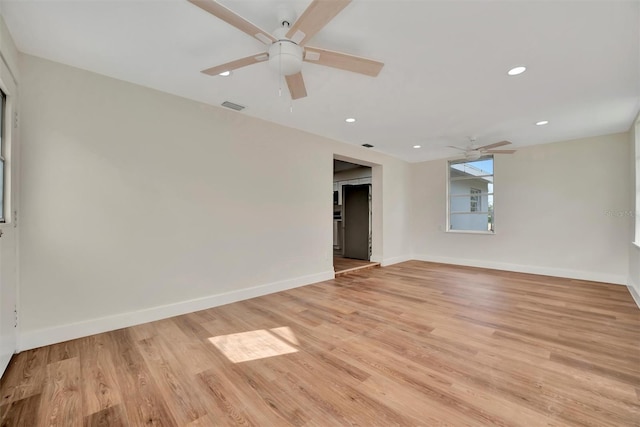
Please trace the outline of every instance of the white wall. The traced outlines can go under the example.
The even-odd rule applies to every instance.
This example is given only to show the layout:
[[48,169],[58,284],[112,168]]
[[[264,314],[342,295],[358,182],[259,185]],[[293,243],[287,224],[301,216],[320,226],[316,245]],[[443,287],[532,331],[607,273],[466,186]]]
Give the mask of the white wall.
[[0,14],[0,53],[2,60],[10,70],[17,83],[19,77],[18,62],[18,52],[2,16]]
[[[628,285],[639,307],[640,307],[640,230],[634,228],[640,219],[640,121],[640,113],[631,128],[629,133],[631,173],[632,179],[629,181],[636,184],[630,193],[632,202],[631,205],[635,207],[633,218],[629,235],[636,242],[629,244],[629,260]],[[627,242],[631,239],[627,238]]]
[[496,155],[495,160],[495,235],[444,233],[446,221],[446,196],[447,162],[442,160],[413,164],[411,177],[413,254],[416,259],[430,260],[618,283],[625,283],[627,278],[629,241],[628,232],[630,218],[609,213],[629,211],[631,206],[628,195],[630,190],[629,136],[626,133],[522,148],[513,155]]
[[443,160],[411,165],[367,149],[341,143],[99,75],[30,56],[21,56],[22,190],[20,290],[21,349],[28,348],[228,302],[331,277],[333,159],[355,160],[373,167],[374,209],[374,259],[389,264],[409,259],[412,249],[416,258],[623,283],[640,263],[629,263],[629,218],[604,213],[631,210],[628,133],[520,149],[515,155],[496,157],[496,235],[445,234],[447,161]]
[[334,154],[374,164],[378,189],[377,252],[387,263],[409,259],[407,192],[401,189],[408,185],[409,167],[405,162],[359,147],[347,145],[252,118],[242,114],[210,106],[30,56],[20,56],[23,81],[22,106],[23,142],[21,268],[21,327],[22,349],[291,287],[332,277],[332,182]]
[[349,180],[363,178],[372,178],[372,169],[369,167],[359,167],[361,168],[356,168],[338,172],[335,172],[333,176],[333,182],[336,182]]

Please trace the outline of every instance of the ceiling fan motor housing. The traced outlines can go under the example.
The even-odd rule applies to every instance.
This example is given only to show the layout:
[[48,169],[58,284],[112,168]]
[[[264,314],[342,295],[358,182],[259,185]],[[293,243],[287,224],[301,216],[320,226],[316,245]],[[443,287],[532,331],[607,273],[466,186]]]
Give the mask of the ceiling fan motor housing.
[[269,61],[270,67],[280,74],[287,76],[295,74],[301,71],[303,60],[303,49],[292,41],[286,39],[282,39],[273,43],[269,48]]
[[378,75],[384,63],[340,52],[333,52],[322,49],[302,46],[333,19],[339,13],[350,4],[351,0],[312,0],[303,13],[300,19],[296,20],[295,10],[290,3],[278,7],[276,16],[279,27],[270,33],[251,23],[216,0],[187,0],[191,3],[255,39],[268,46],[268,51],[253,55],[203,70],[204,74],[214,76],[243,67],[268,61],[271,68],[278,73],[279,78],[284,77],[292,100],[307,97],[307,92],[301,71],[304,60],[320,65],[349,71],[374,77]]
[[474,149],[472,150],[470,150],[465,153],[465,158],[466,160],[470,160],[472,161],[477,160],[482,156],[482,152],[480,150]]

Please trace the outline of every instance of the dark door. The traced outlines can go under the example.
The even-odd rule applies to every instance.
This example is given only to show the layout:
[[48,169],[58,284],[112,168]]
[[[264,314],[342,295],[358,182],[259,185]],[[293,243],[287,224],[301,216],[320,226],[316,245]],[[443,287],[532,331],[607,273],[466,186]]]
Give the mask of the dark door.
[[369,205],[370,185],[345,185],[343,188],[343,213],[344,235],[344,257],[365,260],[369,261],[369,232],[370,228],[369,219]]

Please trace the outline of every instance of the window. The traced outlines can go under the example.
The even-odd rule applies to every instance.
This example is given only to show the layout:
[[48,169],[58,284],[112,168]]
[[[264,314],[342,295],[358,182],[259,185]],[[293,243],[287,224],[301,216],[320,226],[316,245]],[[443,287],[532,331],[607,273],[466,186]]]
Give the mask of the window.
[[481,195],[482,191],[481,189],[471,188],[470,191],[471,196],[470,201],[470,212],[477,212],[481,211]]
[[485,156],[476,160],[450,161],[448,169],[449,176],[448,183],[448,231],[494,232],[493,209],[493,185],[494,181],[493,170],[493,156]]
[[5,175],[6,171],[5,162],[5,151],[6,153],[5,144],[5,126],[6,96],[0,89],[0,223],[5,223],[5,217],[5,183],[6,182]]

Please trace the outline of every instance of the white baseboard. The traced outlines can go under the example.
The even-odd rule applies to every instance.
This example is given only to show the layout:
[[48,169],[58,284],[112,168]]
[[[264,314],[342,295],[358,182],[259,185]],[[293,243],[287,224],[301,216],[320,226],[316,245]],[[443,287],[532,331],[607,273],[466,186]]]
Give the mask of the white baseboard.
[[[335,278],[334,270],[324,272],[214,295],[146,309],[93,319],[20,333],[18,337],[18,352],[69,340],[175,316],[265,295]],[[384,259],[379,261],[383,267],[413,259],[417,260],[519,272],[626,285],[627,278],[615,275],[586,272],[582,271],[483,261],[424,255],[401,256]],[[628,286],[633,297],[640,308],[640,297],[633,287]]]
[[457,258],[423,255],[416,255],[413,259],[424,261],[467,266],[509,271],[566,278],[615,284],[626,285],[626,277],[622,275],[609,274],[567,269],[516,264]]
[[238,290],[151,308],[73,323],[20,333],[18,339],[18,351],[23,351],[69,340],[158,320],[235,302],[265,295],[335,278],[335,274],[332,270],[324,272]]
[[373,262],[378,262],[382,263],[383,257],[379,255],[375,255],[373,253],[370,257],[370,261]]
[[633,286],[629,285],[627,286],[629,290],[629,291],[637,306],[640,308],[640,296]]
[[404,255],[402,256],[395,257],[383,259],[380,262],[382,267],[383,267],[403,262],[408,261],[413,259],[414,258],[408,255]]

